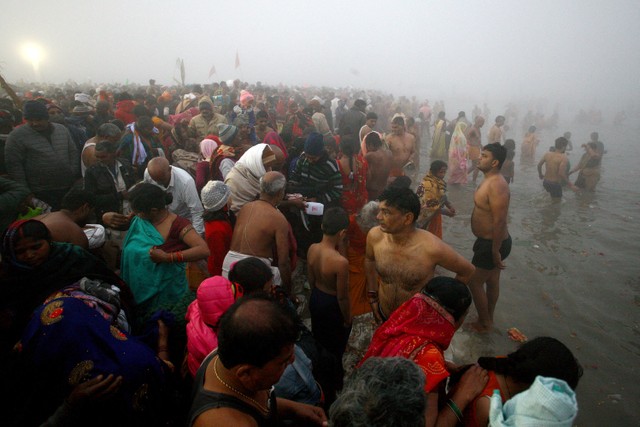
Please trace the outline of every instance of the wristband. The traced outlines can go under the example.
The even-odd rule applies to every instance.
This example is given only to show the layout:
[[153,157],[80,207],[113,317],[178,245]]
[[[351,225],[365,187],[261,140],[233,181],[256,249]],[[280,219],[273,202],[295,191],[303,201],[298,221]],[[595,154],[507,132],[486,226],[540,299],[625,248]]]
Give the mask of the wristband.
[[461,411],[455,402],[451,399],[449,399],[447,403],[447,405],[454,413],[459,422],[463,422],[462,421],[463,416]]

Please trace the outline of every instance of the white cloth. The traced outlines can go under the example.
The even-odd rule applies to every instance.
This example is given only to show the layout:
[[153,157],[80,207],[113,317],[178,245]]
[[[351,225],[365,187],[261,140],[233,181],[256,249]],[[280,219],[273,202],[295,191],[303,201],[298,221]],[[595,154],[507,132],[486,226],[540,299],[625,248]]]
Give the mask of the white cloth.
[[103,246],[106,240],[106,234],[105,229],[102,225],[98,224],[86,224],[83,230],[88,240],[89,249],[95,249],[99,248]]
[[502,405],[500,394],[496,389],[491,399],[489,421],[489,425],[493,427],[536,427],[540,426],[551,427],[571,427],[578,412],[578,406],[575,394],[565,381],[553,378],[537,376],[530,388],[516,395]]
[[172,212],[190,221],[195,229],[200,235],[204,235],[204,225],[202,215],[203,211],[203,207],[196,188],[194,180],[189,173],[178,167],[171,167],[171,178],[169,184],[166,188],[152,179],[151,179],[147,168],[144,173],[144,182],[151,183],[165,189],[172,194],[173,200],[168,209]]
[[262,160],[262,156],[267,144],[261,143],[255,145],[245,152],[241,158],[237,161],[225,178],[224,182],[231,190],[231,209],[234,213],[239,211],[245,204],[256,199],[256,196],[260,194],[260,187],[259,180],[265,175],[266,171]]
[[219,170],[220,168],[220,170],[224,181],[228,175],[231,170],[235,164],[234,160],[230,158],[224,158],[220,163]]
[[272,266],[272,259],[250,255],[243,254],[230,250],[225,257],[222,268],[222,276],[228,279],[228,275],[231,268],[235,263],[244,259],[252,257],[257,258],[265,263],[272,271],[274,276],[273,279],[273,284],[277,286],[282,286],[282,281],[278,267]]

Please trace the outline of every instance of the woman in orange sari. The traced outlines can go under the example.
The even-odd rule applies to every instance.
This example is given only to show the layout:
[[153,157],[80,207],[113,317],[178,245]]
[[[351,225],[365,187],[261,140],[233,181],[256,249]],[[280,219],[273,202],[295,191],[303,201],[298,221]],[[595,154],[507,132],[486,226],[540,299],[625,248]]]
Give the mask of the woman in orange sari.
[[455,332],[463,323],[472,300],[470,292],[466,285],[452,278],[440,276],[430,280],[422,291],[404,303],[376,330],[368,350],[360,364],[371,357],[404,357],[413,361],[422,369],[426,377],[425,390],[427,396],[426,426],[455,426],[465,408],[484,387],[488,380],[488,372],[477,366],[472,367],[465,372],[455,392],[442,408],[438,409],[438,397],[445,394],[444,387],[450,367],[445,361],[444,352],[448,347]]

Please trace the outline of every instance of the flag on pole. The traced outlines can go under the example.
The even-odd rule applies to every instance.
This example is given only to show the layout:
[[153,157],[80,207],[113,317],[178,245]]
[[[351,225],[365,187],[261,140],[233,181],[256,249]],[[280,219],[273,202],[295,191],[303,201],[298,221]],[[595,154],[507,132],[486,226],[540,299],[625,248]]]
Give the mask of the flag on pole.
[[240,67],[240,63],[238,51],[237,49],[236,54],[235,65],[235,69],[238,69]]
[[216,72],[215,65],[213,65],[210,70],[209,73],[208,78],[211,78],[215,73],[216,75]]

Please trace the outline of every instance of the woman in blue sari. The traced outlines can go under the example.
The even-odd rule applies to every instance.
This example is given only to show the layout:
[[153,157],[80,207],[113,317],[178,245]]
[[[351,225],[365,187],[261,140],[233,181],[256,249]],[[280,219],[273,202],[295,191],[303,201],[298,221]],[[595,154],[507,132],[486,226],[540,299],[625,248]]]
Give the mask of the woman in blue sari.
[[135,215],[132,219],[124,242],[121,263],[121,277],[130,285],[136,305],[136,322],[141,328],[158,310],[172,313],[180,329],[184,329],[186,309],[195,296],[194,292],[189,290],[186,273],[186,262],[205,260],[209,255],[208,245],[194,229],[189,221],[169,211],[166,206],[172,197],[156,185],[144,183],[136,186],[130,193],[131,206]]

